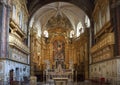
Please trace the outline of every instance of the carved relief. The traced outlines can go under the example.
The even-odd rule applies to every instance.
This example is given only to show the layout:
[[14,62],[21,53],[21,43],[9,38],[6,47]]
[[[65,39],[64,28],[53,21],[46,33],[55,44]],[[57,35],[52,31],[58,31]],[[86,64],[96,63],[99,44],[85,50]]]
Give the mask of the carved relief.
[[114,48],[113,50],[115,42],[114,41],[114,33],[108,33],[102,38],[104,39],[102,39],[91,48],[91,53],[92,57],[93,61],[92,59],[93,63],[104,60],[108,59],[113,57],[114,51],[113,53]]

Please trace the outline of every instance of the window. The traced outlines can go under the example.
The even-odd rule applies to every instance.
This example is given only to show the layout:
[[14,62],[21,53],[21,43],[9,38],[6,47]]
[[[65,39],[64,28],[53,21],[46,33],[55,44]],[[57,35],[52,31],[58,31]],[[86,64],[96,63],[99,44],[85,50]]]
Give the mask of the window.
[[24,28],[24,32],[27,33],[27,25],[25,23]]
[[74,34],[74,30],[73,29],[70,33],[70,38],[72,38]]
[[110,19],[110,12],[109,3],[106,8],[107,9],[106,14],[106,21],[108,22]]
[[105,7],[103,7],[102,10],[102,26],[104,26],[105,22]]
[[21,29],[22,27],[22,25],[23,15],[21,11],[19,14],[19,25]]
[[13,5],[12,12],[12,18],[15,19],[16,19],[16,7],[17,6]]
[[102,27],[102,23],[101,16],[101,11],[99,9],[99,17],[98,21],[99,19],[99,24],[100,28],[99,31]]
[[86,27],[90,27],[90,21],[88,17],[89,16],[85,16],[85,23]]
[[46,30],[44,31],[44,35],[47,39],[49,35],[48,36],[48,31]]
[[99,14],[99,10],[96,15],[96,34],[100,29],[100,25]]
[[79,37],[81,33],[85,32],[84,31],[83,26],[81,22],[79,22],[77,27],[77,31],[76,36]]

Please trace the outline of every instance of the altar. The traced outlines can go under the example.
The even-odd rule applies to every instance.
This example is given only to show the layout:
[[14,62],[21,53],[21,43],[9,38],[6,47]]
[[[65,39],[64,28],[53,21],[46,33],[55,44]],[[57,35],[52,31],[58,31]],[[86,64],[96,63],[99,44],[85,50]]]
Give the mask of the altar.
[[60,66],[62,65],[60,63],[57,69],[50,69],[46,70],[45,74],[46,72],[46,81],[48,81],[53,80],[55,84],[56,85],[67,85],[68,80],[69,81],[73,81],[73,70],[69,69],[64,69]]
[[55,78],[53,79],[55,84],[56,85],[67,85],[68,79],[69,78]]

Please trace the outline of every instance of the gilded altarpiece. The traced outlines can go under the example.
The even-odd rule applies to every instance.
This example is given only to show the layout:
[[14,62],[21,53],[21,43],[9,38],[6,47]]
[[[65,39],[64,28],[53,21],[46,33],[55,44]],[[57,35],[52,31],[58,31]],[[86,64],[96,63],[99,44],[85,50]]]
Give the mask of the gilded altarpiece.
[[65,43],[63,41],[55,40],[53,43],[53,58],[56,65],[55,67],[57,68],[60,63],[64,69],[65,68],[64,64],[65,58]]

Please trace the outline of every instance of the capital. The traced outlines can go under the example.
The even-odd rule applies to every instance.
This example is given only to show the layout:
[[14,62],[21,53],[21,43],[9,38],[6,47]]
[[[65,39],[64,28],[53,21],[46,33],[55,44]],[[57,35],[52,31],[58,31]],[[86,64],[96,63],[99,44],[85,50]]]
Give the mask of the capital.
[[0,0],[0,4],[7,5],[5,6],[10,6],[10,4],[11,0]]

